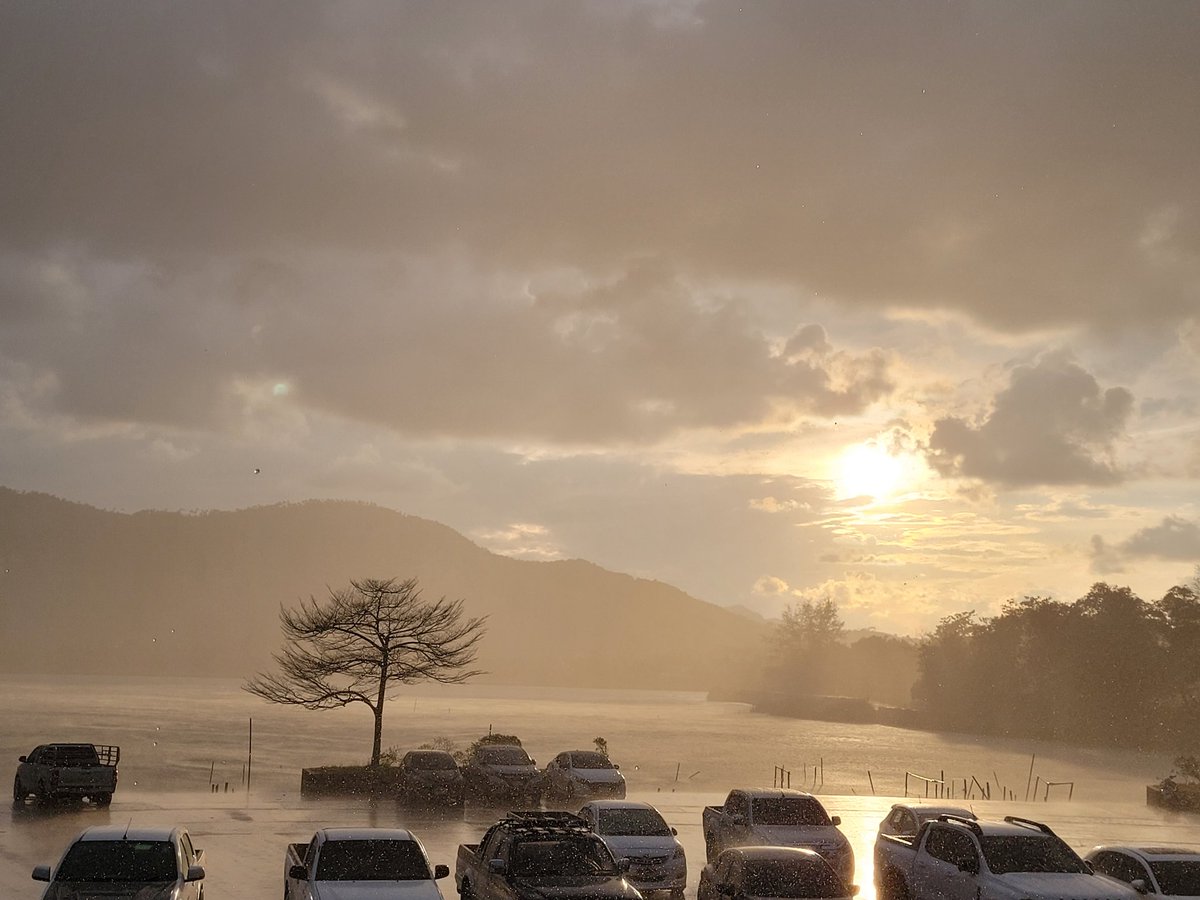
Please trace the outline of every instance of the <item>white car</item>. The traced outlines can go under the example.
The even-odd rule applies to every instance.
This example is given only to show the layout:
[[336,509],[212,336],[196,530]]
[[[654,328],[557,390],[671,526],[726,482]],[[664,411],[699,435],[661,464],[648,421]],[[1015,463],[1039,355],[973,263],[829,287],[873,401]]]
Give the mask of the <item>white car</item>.
[[605,754],[594,751],[574,750],[558,754],[546,767],[543,774],[543,783],[547,796],[556,796],[571,800],[581,796],[622,798],[626,797],[626,783],[618,768]]
[[821,855],[811,849],[794,847],[763,846],[759,847],[736,847],[725,850],[702,870],[696,900],[754,900],[761,897],[776,900],[848,900],[858,894],[858,885],[847,884]]
[[1172,897],[1200,897],[1200,851],[1178,848],[1153,847],[1120,845],[1114,846],[1105,845],[1094,848],[1084,857],[1097,873],[1114,878],[1134,887],[1141,893]]
[[629,859],[629,869],[625,879],[643,894],[655,891],[669,891],[674,898],[682,897],[687,879],[686,856],[675,829],[669,826],[655,807],[647,803],[622,800],[594,800],[584,805],[577,813],[609,848],[616,859]]
[[33,880],[49,882],[41,900],[76,900],[83,897],[103,897],[107,900],[201,900],[204,884],[203,851],[195,849],[186,829],[175,826],[156,827],[109,825],[86,828],[69,846],[57,866],[39,865],[33,869]]

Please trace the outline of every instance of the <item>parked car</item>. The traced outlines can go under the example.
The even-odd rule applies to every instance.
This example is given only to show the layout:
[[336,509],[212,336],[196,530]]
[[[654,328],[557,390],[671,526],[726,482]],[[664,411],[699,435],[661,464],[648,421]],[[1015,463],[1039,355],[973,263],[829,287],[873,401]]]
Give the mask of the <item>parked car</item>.
[[1141,893],[1159,895],[1166,897],[1200,897],[1200,851],[1190,849],[1120,845],[1107,845],[1094,848],[1084,857],[1096,873],[1117,879],[1132,886]]
[[54,743],[35,747],[29,754],[20,756],[14,780],[13,795],[13,807],[22,807],[31,795],[39,804],[69,799],[81,800],[86,797],[98,806],[108,806],[116,789],[120,748],[115,746],[83,743]]
[[[921,825],[915,840],[907,842],[886,834],[880,839],[897,843],[901,855],[908,855],[905,878],[907,897],[913,900],[1135,900],[1139,896],[1133,888],[1096,873],[1045,824],[1009,815],[1002,821],[983,821],[952,815],[942,815]],[[905,865],[898,857],[896,864]]]
[[178,826],[151,827],[126,825],[106,825],[86,828],[67,848],[57,866],[39,865],[33,869],[33,880],[48,882],[41,900],[81,900],[100,896],[106,900],[200,900],[204,892],[204,852],[195,848],[186,829]]
[[544,790],[547,796],[560,797],[570,801],[580,797],[612,797],[621,799],[626,796],[626,783],[618,767],[604,754],[594,751],[574,750],[558,754],[544,769]]
[[730,792],[722,806],[706,806],[701,813],[707,860],[711,863],[725,849],[738,846],[770,846],[801,847],[814,850],[823,856],[847,883],[853,880],[854,866],[853,850],[848,840],[837,827],[841,821],[838,816],[830,817],[818,799],[812,795],[801,791],[770,789],[735,789]]
[[473,800],[512,799],[535,806],[540,802],[543,789],[543,778],[533,759],[518,745],[493,744],[476,747],[462,769],[465,793]]
[[449,752],[434,750],[414,750],[405,754],[398,766],[400,776],[399,799],[411,803],[438,803],[456,806],[463,802],[464,780],[456,761]]
[[462,900],[641,900],[641,894],[622,877],[628,869],[628,861],[618,862],[601,839],[590,831],[584,821],[570,813],[558,811],[513,812],[487,830],[479,843],[459,845],[454,876]]
[[676,836],[676,829],[669,826],[655,807],[647,803],[623,800],[594,800],[583,805],[578,814],[603,841],[616,858],[629,860],[628,881],[644,895],[653,891],[669,891],[675,900],[683,896],[687,878],[687,867],[684,849]]
[[821,855],[807,848],[772,847],[742,847],[727,849],[702,869],[696,900],[751,900],[755,898],[788,898],[792,900],[832,900],[836,898],[848,900],[858,892],[858,885],[848,885]]
[[915,839],[922,825],[943,815],[954,816],[965,819],[977,818],[971,810],[955,806],[899,803],[892,806],[888,814],[880,824],[874,847],[874,878],[878,900],[905,900],[908,895],[907,874],[911,864]]
[[381,900],[385,897],[402,897],[406,900],[443,900],[435,880],[449,876],[449,866],[442,864],[431,868],[424,846],[410,831],[402,828],[320,828],[308,843],[292,843],[285,849],[284,900]]

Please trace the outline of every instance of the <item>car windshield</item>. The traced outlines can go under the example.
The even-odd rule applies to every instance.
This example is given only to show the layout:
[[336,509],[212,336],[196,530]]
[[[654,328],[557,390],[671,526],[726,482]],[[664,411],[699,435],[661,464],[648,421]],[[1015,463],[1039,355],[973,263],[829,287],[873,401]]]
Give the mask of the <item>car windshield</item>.
[[410,840],[373,840],[340,840],[326,842],[319,851],[316,879],[323,881],[360,881],[418,880],[431,878],[428,865],[418,843]]
[[1200,896],[1200,860],[1164,860],[1151,863],[1151,870],[1163,894],[1175,896]]
[[846,892],[842,883],[830,866],[821,859],[804,858],[795,860],[753,860],[745,862],[744,875],[745,893],[750,896],[780,898],[832,898],[845,896]]
[[816,800],[804,798],[766,798],[753,800],[753,822],[758,825],[791,826],[815,826],[830,825],[831,821],[821,804]]
[[453,758],[448,754],[432,752],[416,752],[408,755],[407,760],[408,766],[415,769],[436,770],[455,770],[457,766]]
[[56,881],[75,882],[167,882],[176,880],[178,876],[174,846],[168,841],[145,841],[122,840],[118,841],[78,841],[69,849],[55,876]]
[[512,855],[511,874],[518,877],[612,875],[619,873],[613,856],[599,839],[581,837],[544,840],[525,840],[517,844]]
[[613,769],[614,765],[608,758],[597,752],[579,752],[571,754],[571,765],[576,768],[589,769]]
[[1052,836],[994,835],[982,837],[980,843],[988,868],[995,874],[1023,872],[1084,873],[1089,871],[1079,856],[1059,838]]
[[87,767],[100,765],[97,752],[93,746],[87,745],[74,746],[70,745],[61,745],[54,748],[49,759],[44,761],[51,765],[61,767]]
[[531,765],[531,759],[523,749],[518,747],[494,747],[480,750],[478,756],[483,763],[491,765]]
[[669,827],[657,811],[650,809],[599,809],[598,814],[598,834],[609,836],[667,836],[671,834]]

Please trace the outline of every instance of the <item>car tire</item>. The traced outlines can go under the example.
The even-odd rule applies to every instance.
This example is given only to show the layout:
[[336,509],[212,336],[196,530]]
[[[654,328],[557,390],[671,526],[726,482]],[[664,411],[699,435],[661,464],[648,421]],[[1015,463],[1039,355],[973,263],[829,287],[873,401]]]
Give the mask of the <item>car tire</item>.
[[464,879],[461,884],[459,892],[460,894],[461,900],[473,900],[473,894],[468,880]]
[[26,792],[22,790],[19,777],[14,778],[13,797],[13,808],[22,808],[25,806]]
[[107,792],[96,795],[93,799],[95,805],[101,808],[105,808],[111,805],[112,799],[112,793]]

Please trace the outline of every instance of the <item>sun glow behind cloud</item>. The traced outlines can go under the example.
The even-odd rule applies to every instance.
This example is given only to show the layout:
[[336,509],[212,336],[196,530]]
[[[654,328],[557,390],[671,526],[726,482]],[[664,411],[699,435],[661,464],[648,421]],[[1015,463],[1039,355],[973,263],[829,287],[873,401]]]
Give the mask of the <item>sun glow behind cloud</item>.
[[869,497],[874,503],[892,499],[915,487],[918,463],[906,454],[893,453],[876,442],[866,442],[846,448],[834,464],[834,478],[838,499]]

